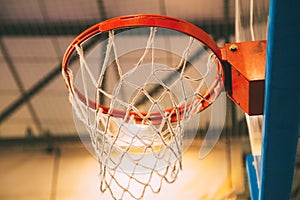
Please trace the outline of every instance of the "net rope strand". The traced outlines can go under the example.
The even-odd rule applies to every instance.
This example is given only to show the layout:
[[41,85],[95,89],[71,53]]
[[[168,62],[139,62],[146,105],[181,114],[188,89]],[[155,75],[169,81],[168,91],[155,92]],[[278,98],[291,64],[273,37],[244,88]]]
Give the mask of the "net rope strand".
[[250,0],[250,13],[249,24],[250,30],[251,40],[253,41],[255,40],[254,27],[253,22],[254,24],[254,19],[253,21],[254,15],[254,1],[252,0]]
[[[172,183],[176,180],[179,172],[182,168],[182,146],[184,122],[199,110],[203,101],[210,101],[200,94],[204,84],[204,80],[212,69],[217,58],[214,54],[209,57],[205,71],[201,78],[194,78],[184,73],[188,67],[188,61],[194,42],[194,38],[190,37],[182,53],[179,62],[173,70],[157,67],[155,61],[155,36],[157,31],[157,27],[150,27],[144,50],[131,70],[125,73],[122,69],[122,64],[119,59],[114,31],[109,31],[105,54],[99,75],[96,77],[89,68],[81,45],[74,46],[79,57],[81,76],[84,100],[78,94],[73,85],[73,75],[70,69],[62,72],[69,90],[69,99],[76,115],[87,129],[100,166],[100,192],[108,191],[114,199],[122,199],[128,197],[135,199],[142,199],[148,189],[154,193],[158,193],[161,189],[163,182]],[[150,56],[151,76],[147,77],[144,84],[140,86],[128,80],[143,64],[147,56]],[[106,74],[111,58],[113,58],[119,81],[113,91],[106,91],[103,85]],[[117,98],[124,84],[136,89],[136,93],[127,101]],[[163,90],[156,98],[145,88],[154,78]],[[91,108],[88,87],[86,83],[88,77],[96,89],[95,100],[95,109]],[[163,81],[158,75],[165,71],[169,73],[178,72],[178,78],[169,84]],[[140,95],[145,96],[151,105],[146,113],[141,111],[137,105]],[[184,81],[194,82],[199,85],[192,94],[187,93]],[[158,105],[165,97],[169,98],[172,109],[165,110]],[[179,101],[171,91],[172,86],[176,88],[178,84],[184,98]],[[109,109],[105,113],[100,104],[100,99],[104,95],[109,101]],[[125,113],[122,117],[116,117],[112,114],[118,107],[123,105]],[[161,119],[160,124],[155,124],[151,119],[153,109]],[[141,118],[141,122],[137,123],[132,112]],[[176,116],[175,122],[171,117]],[[140,190],[135,191],[136,187]]]
[[[108,169],[104,164],[104,168],[103,171],[106,171],[109,175],[109,182],[106,181],[104,176],[104,180],[101,183],[101,188],[104,189],[103,191],[108,188],[109,189],[111,194],[114,196],[114,192],[111,188],[110,185],[115,184],[123,190],[123,191],[120,197],[123,198],[126,192],[130,194],[130,196],[137,199],[142,198],[147,187],[149,186],[153,192],[158,192],[160,189],[160,185],[156,191],[150,184],[149,184],[153,175],[155,171],[152,168],[151,174],[148,180],[149,181],[144,182],[140,181],[139,180],[135,178],[135,169],[132,170],[132,173],[126,173],[120,166],[119,168],[122,172],[120,173],[125,174],[128,176],[128,182],[127,187],[126,187],[119,183],[119,182],[115,177],[117,170],[113,171],[109,170]],[[152,66],[153,68],[154,58],[154,48],[153,44],[155,32],[155,28],[151,28],[150,34],[147,43],[145,50],[135,67],[135,69],[138,68],[143,61],[145,57],[149,50],[150,49],[151,49],[152,57]],[[131,180],[143,185],[144,186],[142,190],[140,195],[137,196],[127,189],[131,186],[130,185]],[[129,114],[129,111],[132,109],[138,112],[138,110],[134,108],[134,107],[133,103],[135,98],[133,98],[133,100],[128,107],[128,108],[132,108],[126,110],[126,114],[124,118],[126,119]],[[153,104],[155,102],[153,98],[146,93],[144,91],[144,93],[150,100]],[[111,46],[115,47],[114,43],[113,42],[113,34],[110,34],[110,40],[113,45]],[[120,73],[120,67],[118,67],[118,71],[120,75],[121,79],[120,83],[122,82],[122,78],[126,78]],[[115,143],[117,138],[118,138],[120,131],[120,127],[119,129],[116,138],[113,143]],[[132,139],[126,150],[128,150],[132,144],[133,140]],[[110,108],[114,107],[113,103],[115,102],[111,100]],[[111,96],[115,96],[119,91],[119,89],[117,89],[113,95]],[[115,57],[117,57],[115,48],[113,48],[114,50]],[[165,177],[165,174],[160,175],[160,174],[157,175]],[[124,153],[121,157],[122,158],[122,160],[125,155]],[[103,183],[105,183],[105,188],[103,188]],[[142,87],[139,92],[143,91]],[[113,149],[111,148],[110,148],[110,152]],[[106,54],[107,57],[110,54]],[[107,153],[109,154],[112,152]],[[141,160],[143,157],[142,155]],[[115,166],[118,167],[119,165]],[[108,130],[107,127],[106,130]],[[136,138],[138,138],[137,135]],[[157,161],[155,164],[156,165]],[[136,164],[135,167],[137,166]]]

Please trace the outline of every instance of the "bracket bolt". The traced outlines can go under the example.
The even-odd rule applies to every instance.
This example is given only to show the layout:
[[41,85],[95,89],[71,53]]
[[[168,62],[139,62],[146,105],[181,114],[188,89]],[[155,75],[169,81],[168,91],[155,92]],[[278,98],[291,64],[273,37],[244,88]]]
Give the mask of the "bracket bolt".
[[238,46],[236,44],[232,44],[229,46],[229,50],[233,52],[236,52],[238,50]]

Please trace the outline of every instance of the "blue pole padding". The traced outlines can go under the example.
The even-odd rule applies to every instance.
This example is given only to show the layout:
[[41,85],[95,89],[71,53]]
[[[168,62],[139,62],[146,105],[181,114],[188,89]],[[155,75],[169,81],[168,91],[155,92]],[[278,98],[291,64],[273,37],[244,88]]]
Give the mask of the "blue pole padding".
[[248,175],[248,180],[250,192],[251,198],[251,200],[257,200],[258,198],[258,193],[259,189],[258,186],[258,182],[256,172],[254,160],[254,157],[251,155],[247,155],[246,160],[246,167]]
[[298,129],[300,121],[300,53],[299,49],[300,45],[300,0],[271,0],[270,3],[268,32],[267,47],[266,70],[264,119],[262,149],[262,162],[261,167],[259,200],[270,200],[279,199],[281,200],[290,199],[298,141]]

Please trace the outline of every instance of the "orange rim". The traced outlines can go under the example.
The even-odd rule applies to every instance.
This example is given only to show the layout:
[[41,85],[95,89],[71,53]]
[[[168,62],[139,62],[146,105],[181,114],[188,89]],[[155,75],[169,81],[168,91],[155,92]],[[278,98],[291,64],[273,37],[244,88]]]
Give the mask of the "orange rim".
[[[62,62],[62,71],[63,69],[68,77],[68,64],[72,54],[75,50],[75,45],[79,45],[90,38],[99,33],[105,32],[121,28],[144,27],[158,27],[175,30],[191,36],[206,45],[218,58],[218,71],[222,73],[217,73],[216,79],[211,86],[204,91],[201,95],[202,96],[201,100],[202,106],[196,112],[200,112],[207,108],[211,104],[212,100],[216,98],[222,90],[224,78],[224,74],[222,66],[220,62],[221,58],[221,51],[212,38],[208,34],[198,27],[185,21],[166,16],[146,14],[142,14],[140,15],[132,15],[117,17],[98,23],[84,31],[73,40],[65,52]],[[129,116],[133,115],[137,123],[145,123],[145,117],[148,116],[148,120],[155,124],[159,124],[162,120],[161,113],[157,112],[150,113],[150,115],[142,112],[139,114],[135,112],[130,112]],[[178,107],[174,113],[174,108],[167,109],[163,112],[173,112],[170,117],[172,123],[184,117],[184,111],[189,109],[192,103],[188,103],[187,105]],[[89,107],[93,109],[102,108],[103,113],[108,114],[110,108],[108,107],[97,103],[89,99]],[[109,114],[115,117],[122,118],[126,116],[126,111],[113,109]],[[77,93],[80,100],[85,103],[86,101],[85,97],[79,90],[75,88],[75,92]],[[214,89],[218,86],[218,90]]]

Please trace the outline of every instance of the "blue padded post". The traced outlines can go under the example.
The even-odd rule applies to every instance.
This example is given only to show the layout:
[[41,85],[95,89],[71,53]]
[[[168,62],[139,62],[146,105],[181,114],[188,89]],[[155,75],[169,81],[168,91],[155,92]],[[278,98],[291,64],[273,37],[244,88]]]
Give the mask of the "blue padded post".
[[270,0],[269,21],[267,47],[266,72],[264,120],[262,148],[262,165],[261,169],[259,199],[262,200],[270,200],[279,199],[281,200],[290,199],[291,190],[298,140],[298,129],[300,121],[300,24],[300,0]]

